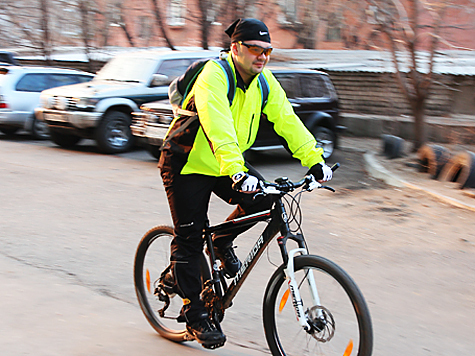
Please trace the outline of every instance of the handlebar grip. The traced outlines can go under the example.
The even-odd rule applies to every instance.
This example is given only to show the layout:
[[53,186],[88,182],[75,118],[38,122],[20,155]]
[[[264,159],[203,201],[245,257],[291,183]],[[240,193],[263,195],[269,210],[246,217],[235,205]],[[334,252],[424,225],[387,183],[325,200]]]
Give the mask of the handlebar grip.
[[338,163],[336,163],[333,165],[332,165],[331,169],[333,172],[339,168],[340,167],[340,163],[336,162]]

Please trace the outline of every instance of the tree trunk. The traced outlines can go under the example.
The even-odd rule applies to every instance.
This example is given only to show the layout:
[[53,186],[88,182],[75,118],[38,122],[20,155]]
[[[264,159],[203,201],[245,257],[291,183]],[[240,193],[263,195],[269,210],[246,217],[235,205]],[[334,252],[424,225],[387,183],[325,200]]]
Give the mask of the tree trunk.
[[88,70],[89,72],[93,72],[93,67],[90,58],[90,53],[89,48],[90,50],[89,37],[89,5],[87,1],[88,0],[84,0],[79,3],[79,4],[81,16],[81,29],[84,46],[84,50],[87,58],[88,60]]
[[201,40],[202,48],[206,50],[210,49],[209,48],[208,41],[209,30],[210,24],[208,20],[208,8],[211,4],[208,3],[208,0],[199,0],[199,7],[201,14],[201,19],[200,23],[201,31]]
[[135,47],[135,44],[128,28],[124,18],[122,14],[120,16],[120,26],[121,28],[124,32],[131,47]]
[[51,55],[51,43],[49,28],[49,5],[46,0],[40,0],[41,19],[42,41],[41,39],[42,48],[41,48],[47,64],[48,66],[52,66]]
[[156,20],[160,31],[168,46],[171,50],[176,50],[170,39],[169,39],[167,35],[165,26],[163,22],[161,14],[156,0],[151,0]]
[[412,110],[414,117],[414,140],[413,151],[415,152],[426,143],[427,137],[426,130],[424,108],[425,110],[425,101],[423,98],[413,99],[413,101],[411,104]]

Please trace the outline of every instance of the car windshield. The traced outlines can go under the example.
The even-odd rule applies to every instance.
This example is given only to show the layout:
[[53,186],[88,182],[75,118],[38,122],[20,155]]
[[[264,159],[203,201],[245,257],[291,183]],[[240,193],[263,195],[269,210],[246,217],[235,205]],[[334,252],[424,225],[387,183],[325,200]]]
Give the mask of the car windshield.
[[157,60],[152,58],[142,57],[130,57],[126,56],[124,57],[115,57],[104,66],[97,74],[94,80],[107,80],[131,82],[144,82],[148,80],[151,72],[154,70]]

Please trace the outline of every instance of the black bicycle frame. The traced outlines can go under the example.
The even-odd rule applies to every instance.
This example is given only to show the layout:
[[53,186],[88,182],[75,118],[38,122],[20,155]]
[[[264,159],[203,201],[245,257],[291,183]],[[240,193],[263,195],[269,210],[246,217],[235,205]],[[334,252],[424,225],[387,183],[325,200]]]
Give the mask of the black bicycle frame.
[[[282,196],[275,197],[272,209],[249,215],[239,218],[227,221],[217,225],[205,227],[204,234],[210,256],[210,260],[212,264],[212,273],[215,292],[222,301],[224,309],[228,308],[247,277],[268,245],[279,232],[281,236],[277,238],[284,264],[287,264],[288,258],[286,243],[288,239],[295,240],[300,248],[305,248],[305,241],[301,234],[292,234],[289,227],[288,220],[284,205],[282,201]],[[242,262],[242,266],[232,281],[228,287],[223,277],[220,277],[213,248],[212,233],[228,232],[234,229],[245,226],[254,224],[263,221],[269,221],[263,232],[256,242],[247,256]],[[223,294],[221,287],[225,290]]]

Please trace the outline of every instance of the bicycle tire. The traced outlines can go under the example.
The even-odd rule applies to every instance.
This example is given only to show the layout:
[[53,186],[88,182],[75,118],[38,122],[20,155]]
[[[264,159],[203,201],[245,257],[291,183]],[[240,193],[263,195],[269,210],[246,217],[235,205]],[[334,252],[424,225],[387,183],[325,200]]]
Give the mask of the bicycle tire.
[[[177,323],[176,319],[183,304],[181,298],[177,295],[170,299],[170,306],[167,310],[167,313],[172,319],[161,317],[157,311],[163,307],[164,302],[159,301],[157,296],[154,295],[155,286],[162,272],[170,264],[170,243],[174,236],[174,231],[172,227],[168,226],[156,226],[147,232],[142,238],[137,248],[134,263],[134,281],[135,289],[139,304],[147,320],[155,331],[156,331],[163,337],[176,342],[181,342],[194,340],[187,332],[184,324]],[[210,279],[210,274],[207,261],[203,254],[201,264],[202,274],[204,274],[204,280]]]
[[[346,355],[368,356],[372,355],[373,341],[372,323],[368,307],[360,290],[348,274],[336,264],[325,258],[313,255],[304,255],[295,257],[294,268],[302,299],[303,306],[307,316],[319,312],[323,313],[326,326],[321,333],[316,332],[308,333],[297,323],[294,309],[290,300],[282,308],[281,297],[288,288],[285,277],[283,265],[278,268],[269,281],[264,295],[263,310],[263,318],[265,333],[268,345],[273,356],[308,355]],[[308,284],[303,282],[308,269],[313,272],[320,299],[320,306],[314,306],[309,291]],[[334,334],[330,337],[331,328]],[[309,318],[315,320],[318,318]]]

